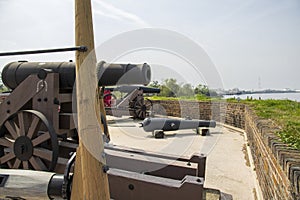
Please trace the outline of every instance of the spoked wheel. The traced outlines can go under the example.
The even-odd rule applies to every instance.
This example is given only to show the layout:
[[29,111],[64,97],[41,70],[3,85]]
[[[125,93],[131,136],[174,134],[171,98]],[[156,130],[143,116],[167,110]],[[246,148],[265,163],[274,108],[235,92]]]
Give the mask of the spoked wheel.
[[144,98],[140,98],[139,100],[138,98],[134,105],[134,109],[135,117],[139,119],[145,119],[148,113],[152,108],[153,103],[152,102],[151,100],[147,99],[144,100]]
[[58,157],[58,145],[57,136],[51,124],[42,113],[32,110],[23,110],[14,114],[4,122],[0,130],[0,163],[1,167],[6,167],[16,169],[29,169],[43,171],[54,171]]

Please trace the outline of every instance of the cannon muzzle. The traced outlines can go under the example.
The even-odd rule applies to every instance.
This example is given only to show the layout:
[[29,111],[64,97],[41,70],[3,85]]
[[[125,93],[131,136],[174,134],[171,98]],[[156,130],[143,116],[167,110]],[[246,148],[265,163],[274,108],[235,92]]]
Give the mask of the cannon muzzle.
[[[59,81],[60,89],[72,89],[75,81],[75,62],[13,62],[8,64],[3,68],[2,75],[2,80],[5,85],[6,86],[11,89],[14,89],[23,81],[29,76],[33,74],[37,74],[43,69],[49,71],[47,72],[59,73]],[[127,84],[142,84],[144,85],[149,84],[151,77],[151,70],[149,65],[145,63],[143,64],[113,64],[102,61],[96,65],[95,73],[97,73],[98,83],[99,86],[109,86]]]
[[146,132],[152,132],[157,130],[168,131],[172,131],[184,129],[196,129],[200,127],[216,127],[216,122],[212,120],[184,120],[178,119],[160,118],[146,118],[141,124],[141,125]]
[[99,82],[98,81],[99,86],[104,86],[125,85],[130,85],[139,84],[146,85],[150,83],[151,76],[151,72],[150,67],[147,63],[141,64],[119,64],[107,63],[103,61],[102,61],[97,64],[97,75]]

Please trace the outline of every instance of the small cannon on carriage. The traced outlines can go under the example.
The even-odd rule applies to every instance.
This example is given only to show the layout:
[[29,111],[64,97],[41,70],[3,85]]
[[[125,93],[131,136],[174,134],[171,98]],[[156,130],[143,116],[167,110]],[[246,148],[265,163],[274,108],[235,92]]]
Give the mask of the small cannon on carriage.
[[[144,94],[148,94],[159,93],[161,89],[142,86],[137,86],[131,85],[133,86],[121,86],[115,87],[105,88],[104,93],[104,103],[107,116],[108,115],[118,116],[129,115],[136,119],[144,119],[152,114],[152,108],[153,104],[151,100],[147,98],[144,98]],[[118,94],[119,98],[116,98]]]

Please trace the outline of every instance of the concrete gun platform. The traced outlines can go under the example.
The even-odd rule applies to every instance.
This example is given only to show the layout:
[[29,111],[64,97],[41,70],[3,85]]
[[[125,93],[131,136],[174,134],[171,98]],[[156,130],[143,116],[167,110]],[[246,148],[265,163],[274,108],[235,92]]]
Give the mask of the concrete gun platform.
[[206,168],[206,175],[204,187],[207,188],[217,189],[221,191],[221,199],[236,199],[249,200],[262,199],[260,190],[256,178],[254,168],[251,163],[251,157],[244,131],[220,124],[215,128],[210,129],[210,134],[206,136],[197,135],[195,130],[182,130],[170,132],[166,132],[165,138],[161,139],[156,139],[149,133],[145,132],[139,126],[140,120],[136,120],[126,117],[119,118],[107,116],[111,140],[110,145],[115,145],[139,149],[147,151],[163,153],[179,156],[189,156],[196,152],[207,155]]

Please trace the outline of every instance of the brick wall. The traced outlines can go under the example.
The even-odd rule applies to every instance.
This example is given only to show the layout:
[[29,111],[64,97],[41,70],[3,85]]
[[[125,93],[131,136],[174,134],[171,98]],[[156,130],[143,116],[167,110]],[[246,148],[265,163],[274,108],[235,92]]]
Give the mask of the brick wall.
[[[155,114],[159,114],[184,118],[188,116],[194,119],[211,120],[215,120],[219,122],[225,123],[239,128],[244,128],[245,122],[244,114],[245,112],[245,105],[236,103],[228,103],[225,101],[216,102],[202,101],[204,102],[198,101],[169,101],[162,100],[158,101],[154,101],[154,109]],[[157,103],[160,106],[155,106]]]
[[184,117],[188,116],[195,119],[215,120],[233,126],[244,129],[246,131],[259,183],[261,187],[264,199],[270,199],[279,200],[284,199],[288,200],[293,199],[300,199],[300,151],[291,148],[281,142],[275,132],[279,129],[272,121],[259,119],[249,107],[239,103],[215,102],[181,101],[155,101],[154,106],[159,109],[154,110],[156,114],[162,114],[179,117]]
[[245,130],[247,134],[254,163],[259,182],[265,200],[266,199],[276,199],[280,200],[283,199],[287,200],[294,199],[300,199],[300,193],[299,189],[300,183],[300,151],[294,150],[287,145],[281,142],[275,132],[279,129],[272,121],[259,119],[253,112],[252,110],[247,107],[245,109]]

